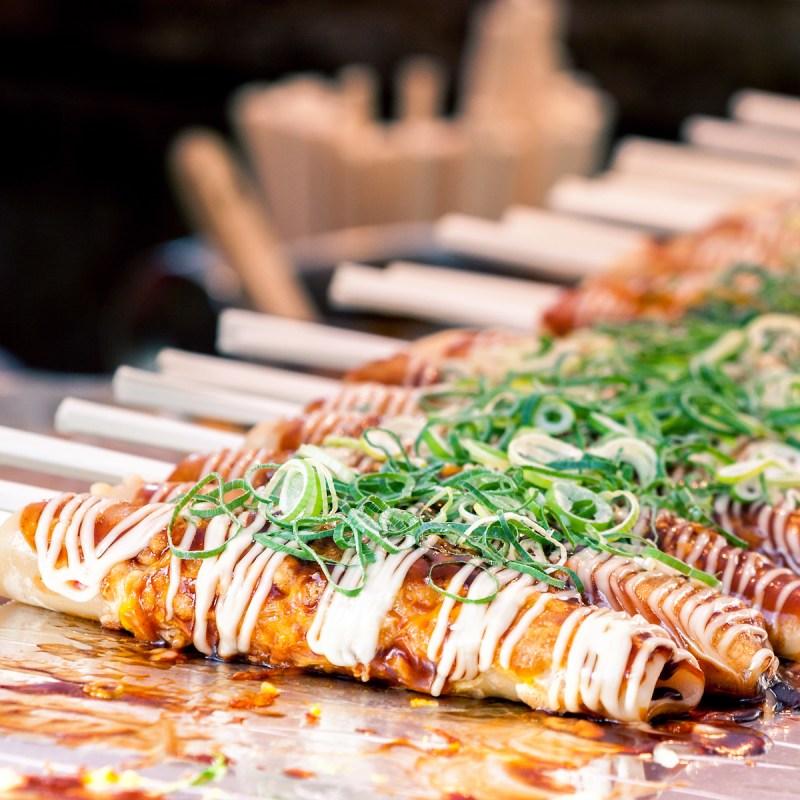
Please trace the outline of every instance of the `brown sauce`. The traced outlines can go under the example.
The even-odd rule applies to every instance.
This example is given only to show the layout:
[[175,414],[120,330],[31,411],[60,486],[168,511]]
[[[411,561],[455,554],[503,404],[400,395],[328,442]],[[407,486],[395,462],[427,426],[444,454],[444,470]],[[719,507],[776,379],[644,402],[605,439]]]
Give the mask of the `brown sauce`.
[[[306,725],[318,726],[319,736],[336,735],[328,730],[337,712],[332,710],[327,726],[319,726],[328,708],[314,705],[329,696],[338,696],[345,682],[337,678],[303,676],[297,668],[275,669],[211,661],[194,654],[143,646],[127,636],[91,628],[88,624],[65,621],[57,630],[73,640],[41,644],[35,666],[26,667],[15,653],[0,659],[0,667],[35,676],[32,682],[0,684],[0,732],[25,736],[33,729],[32,721],[47,702],[48,720],[36,733],[69,746],[98,745],[136,750],[155,763],[167,757],[202,759],[197,753],[212,754],[238,729],[245,736],[250,722],[267,715],[298,737]],[[487,783],[489,774],[503,776],[518,797],[567,796],[574,791],[568,775],[596,759],[623,756],[639,761],[647,781],[664,778],[665,768],[651,762],[650,755],[658,744],[678,743],[677,751],[742,759],[757,757],[769,747],[768,737],[748,725],[760,716],[762,703],[717,701],[680,720],[659,720],[651,725],[630,726],[596,722],[579,716],[554,716],[502,701],[439,698],[434,705],[415,709],[410,701],[419,696],[409,692],[387,694],[387,715],[407,714],[407,733],[385,735],[378,716],[362,718],[368,724],[346,729],[362,736],[364,762],[415,758],[421,781],[439,791],[442,797],[482,800],[504,796]],[[8,794],[14,800],[34,797],[86,798],[85,788],[68,782],[62,793],[32,785],[27,794]],[[800,667],[785,667],[773,696],[800,695]],[[354,686],[347,702],[369,705],[381,702],[375,688]],[[294,778],[316,777],[289,761],[274,767]],[[144,724],[130,712],[133,706],[142,706],[149,722]],[[216,729],[201,722],[215,713],[224,715]],[[133,800],[145,796],[137,791],[128,796]],[[187,716],[200,724],[186,724]],[[154,716],[146,709],[161,710]]]
[[75,800],[98,800],[112,797],[116,800],[157,800],[162,794],[151,789],[110,789],[106,792],[101,792],[87,786],[83,776],[79,775],[29,775],[23,776],[21,785],[4,791],[2,797],[8,800]]

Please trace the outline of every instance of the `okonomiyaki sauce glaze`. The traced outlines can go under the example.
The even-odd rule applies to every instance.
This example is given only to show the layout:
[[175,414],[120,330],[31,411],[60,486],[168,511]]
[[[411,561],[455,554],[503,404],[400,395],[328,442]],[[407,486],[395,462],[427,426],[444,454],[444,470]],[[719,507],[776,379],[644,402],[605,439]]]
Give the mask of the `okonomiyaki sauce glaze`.
[[[253,540],[253,535],[266,529],[267,518],[260,512],[244,512],[237,520],[217,514],[201,528],[185,519],[173,532],[180,550],[205,549],[204,558],[185,560],[167,551],[163,532],[173,508],[167,504],[138,507],[85,495],[62,495],[35,506],[40,518],[24,520],[25,535],[34,542],[42,581],[49,589],[75,600],[94,599],[104,590],[114,592],[105,581],[114,568],[129,569],[119,621],[140,638],[186,645],[188,634],[197,651],[225,658],[240,656],[264,663],[292,663],[367,679],[389,679],[398,666],[378,658],[385,622],[401,601],[398,618],[419,617],[415,604],[398,598],[416,561],[442,559],[430,550],[436,539],[421,547],[406,547],[401,536],[391,543],[398,551],[377,550],[369,566],[356,565],[356,551],[334,552],[331,561],[338,562],[329,581],[309,562],[301,562],[286,551],[274,551]],[[548,709],[604,714],[619,720],[648,719],[666,707],[680,709],[695,706],[702,692],[702,680],[695,659],[675,645],[660,628],[623,613],[583,606],[514,570],[482,567],[469,561],[455,573],[444,596],[437,596],[422,574],[415,579],[420,591],[430,597],[437,615],[427,642],[427,658],[437,669],[430,685],[414,672],[422,654],[404,658],[402,686],[432,693],[487,694],[474,684],[498,662],[504,674],[516,675],[511,657],[530,641],[530,632],[552,609],[561,622],[551,648],[536,656],[549,662],[537,672],[547,676],[542,686],[513,677],[516,694],[504,694]],[[141,570],[141,554],[155,547],[153,571]],[[298,630],[268,622],[285,618]],[[278,573],[283,581],[277,597],[272,594]],[[343,591],[362,590],[351,597],[333,589],[338,585]],[[418,651],[423,640],[417,640],[408,650]],[[496,585],[496,597],[482,603]],[[465,602],[454,601],[464,587]],[[547,694],[529,701],[532,691]],[[159,564],[167,557],[167,576]]]

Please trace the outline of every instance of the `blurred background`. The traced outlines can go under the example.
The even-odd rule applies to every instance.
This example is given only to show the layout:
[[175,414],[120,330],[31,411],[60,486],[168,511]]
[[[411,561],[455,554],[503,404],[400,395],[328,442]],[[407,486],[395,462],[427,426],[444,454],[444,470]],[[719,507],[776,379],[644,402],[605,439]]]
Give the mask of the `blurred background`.
[[[157,273],[160,259],[169,259],[171,276],[188,256],[162,247],[189,233],[168,178],[165,160],[172,139],[186,126],[207,125],[231,138],[230,99],[241,85],[311,71],[330,78],[350,63],[373,66],[379,87],[379,114],[394,108],[393,77],[406,56],[421,54],[440,58],[450,79],[443,103],[452,112],[470,22],[485,4],[476,0],[211,0],[4,0],[0,5],[0,130],[4,146],[0,166],[0,279],[8,312],[0,317],[0,347],[22,365],[59,371],[102,372],[115,367],[125,348],[116,338],[156,317],[164,340],[193,350],[213,350],[213,312],[202,293],[192,293],[179,278],[150,284],[142,275]],[[800,95],[800,3],[787,0],[569,0],[558,23],[564,46],[563,63],[586,75],[615,102],[613,136],[632,133],[675,139],[681,119],[692,113],[724,114],[730,93],[743,86]]]

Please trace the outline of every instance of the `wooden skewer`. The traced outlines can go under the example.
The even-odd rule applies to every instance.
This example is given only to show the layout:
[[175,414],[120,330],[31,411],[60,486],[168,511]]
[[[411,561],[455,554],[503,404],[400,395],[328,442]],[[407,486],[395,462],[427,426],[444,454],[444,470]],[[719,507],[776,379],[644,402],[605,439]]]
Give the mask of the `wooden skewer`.
[[282,401],[244,395],[238,392],[226,391],[195,381],[124,366],[116,370],[112,383],[115,399],[120,403],[235,423],[249,426],[268,419],[294,415],[300,411],[300,406]]
[[487,276],[474,276],[451,270],[409,265],[405,268],[381,270],[356,264],[342,264],[337,267],[330,289],[331,299],[337,306],[364,309],[393,314],[399,313],[418,318],[451,324],[495,327],[529,331],[537,322],[542,310],[553,302],[559,290],[553,286],[540,284],[526,285],[515,294],[510,291],[505,279],[494,279]]
[[176,183],[195,225],[215,242],[232,268],[238,273],[256,309],[299,319],[314,319],[315,311],[269,223],[265,212],[221,137],[210,131],[194,130],[184,133],[174,144],[170,158]]
[[168,449],[183,453],[211,451],[224,448],[236,448],[241,446],[243,438],[237,434],[187,422],[69,397],[60,402],[55,415],[55,428],[59,433],[95,436],[107,439]]
[[[622,237],[617,241],[585,243],[577,233],[565,235],[559,230],[548,230],[546,225],[534,224],[528,229],[521,225],[511,226],[477,218],[453,214],[442,218],[436,227],[436,239],[439,246],[449,251],[513,266],[528,273],[563,280],[574,280],[603,269],[638,243],[642,237],[641,231],[628,239]],[[575,232],[579,231],[582,220],[576,220]]]
[[773,159],[791,165],[800,162],[800,131],[796,131],[699,115],[688,117],[682,127],[683,138],[693,145],[735,154]]
[[227,310],[220,316],[217,345],[220,353],[336,370],[345,370],[375,359],[387,357],[402,349],[407,343],[402,340],[338,328],[238,310]]
[[548,194],[548,205],[558,211],[637,225],[645,229],[661,233],[676,233],[693,231],[711,223],[731,208],[732,204],[730,200],[691,197],[687,195],[618,184],[582,178],[577,176],[569,176],[558,181]]
[[730,103],[730,114],[740,121],[800,131],[800,98],[749,89],[745,89],[733,94]]
[[625,172],[636,172],[680,178],[688,181],[727,185],[757,192],[769,192],[780,193],[797,191],[800,180],[792,171],[785,168],[767,164],[760,160],[733,157],[705,151],[685,145],[633,137],[628,137],[616,148],[612,163],[613,169]]
[[191,380],[199,378],[206,384],[232,390],[239,390],[265,397],[303,404],[336,393],[340,382],[327,378],[304,374],[293,371],[204,355],[169,348],[161,350],[156,359],[156,365],[161,373]]
[[0,426],[0,463],[9,466],[87,481],[103,481],[118,483],[131,474],[138,474],[154,481],[165,480],[173,468],[172,464],[165,462],[47,436]]

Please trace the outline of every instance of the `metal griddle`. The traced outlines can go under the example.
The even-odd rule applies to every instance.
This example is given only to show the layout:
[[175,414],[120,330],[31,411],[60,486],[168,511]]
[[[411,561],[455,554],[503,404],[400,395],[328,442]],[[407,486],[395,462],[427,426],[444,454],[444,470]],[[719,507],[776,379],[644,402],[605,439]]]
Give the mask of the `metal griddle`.
[[[774,742],[764,756],[742,760],[706,756],[665,735],[663,741],[627,727],[545,715],[511,703],[442,698],[436,701],[416,694],[327,677],[296,674],[185,656],[140,644],[124,634],[105,631],[95,624],[8,602],[0,607],[0,765],[28,773],[73,773],[80,768],[134,768],[145,778],[168,782],[197,772],[209,758],[222,753],[232,765],[216,787],[229,797],[352,800],[380,797],[415,798],[628,798],[641,797],[769,800],[800,797],[800,720],[782,716],[754,724]],[[281,691],[273,704],[255,708],[264,679]],[[175,797],[202,796],[208,787],[182,790]]]
[[[800,717],[780,716],[750,725],[773,742],[764,756],[738,759],[707,756],[679,743],[662,742],[624,726],[550,716],[508,702],[429,697],[330,677],[284,673],[266,674],[258,667],[210,661],[195,655],[171,664],[172,653],[137,643],[127,635],[105,631],[96,624],[13,603],[0,604],[0,765],[27,774],[67,774],[104,767],[131,769],[163,786],[199,771],[212,756],[222,753],[231,763],[228,773],[212,786],[230,798],[363,800],[382,797],[442,800],[522,800],[526,798],[626,798],[659,797],[663,800],[774,800],[800,798]],[[68,392],[101,399],[108,390],[104,383],[9,376],[0,397],[0,423],[46,431],[59,398]],[[281,691],[274,704],[261,708],[234,708],[251,703],[266,678]],[[182,789],[170,797],[205,797],[211,787]],[[25,480],[29,477],[0,467],[0,477]],[[62,488],[83,490],[82,484],[61,480]]]

